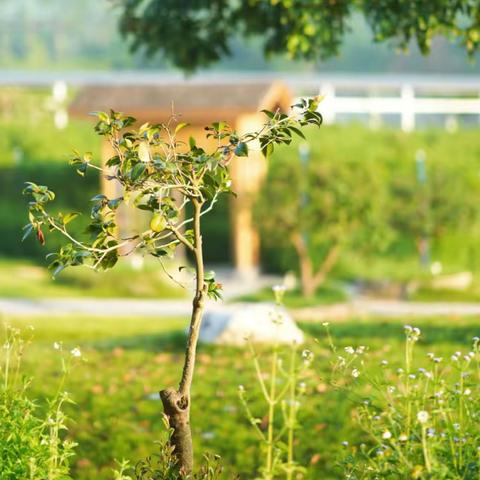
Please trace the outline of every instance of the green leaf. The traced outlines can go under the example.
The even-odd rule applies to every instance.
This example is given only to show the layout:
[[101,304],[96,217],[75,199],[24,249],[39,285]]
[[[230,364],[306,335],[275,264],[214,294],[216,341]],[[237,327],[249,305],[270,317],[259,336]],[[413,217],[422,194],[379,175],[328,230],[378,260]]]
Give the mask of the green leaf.
[[73,220],[78,216],[81,215],[77,212],[72,212],[63,216],[63,224],[65,225],[69,223]]
[[32,224],[28,224],[23,227],[24,233],[21,240],[22,242],[32,233],[33,229],[34,228]]
[[189,124],[184,122],[180,122],[176,127],[174,131],[175,134],[179,134],[177,133],[181,131],[181,130],[189,125]]
[[93,112],[93,114],[97,116],[100,121],[107,123],[109,123],[110,119],[109,115],[107,113],[103,112]]
[[291,126],[287,127],[299,136],[304,139],[306,139],[306,138],[302,131],[299,129],[295,127]]
[[236,147],[234,151],[235,155],[239,157],[247,157],[248,155],[248,145],[244,142],[239,142]]
[[267,143],[262,149],[262,154],[266,157],[264,158],[269,158],[269,156],[273,153],[274,149],[274,147],[273,143]]
[[87,163],[83,163],[79,165],[76,170],[79,175],[81,176],[85,176],[85,174],[88,168],[88,164]]
[[55,278],[66,268],[66,265],[62,264],[59,263],[59,264],[55,266],[52,273],[52,277]]
[[191,149],[194,149],[196,146],[196,142],[194,137],[190,136],[189,139],[189,145]]
[[123,200],[123,197],[117,197],[119,198],[111,199],[107,202],[108,207],[112,210],[113,210],[117,209]]
[[146,164],[142,162],[135,165],[130,172],[130,178],[132,181],[136,181],[144,172],[146,168]]
[[121,160],[119,156],[117,155],[118,156],[114,156],[107,160],[106,165],[107,166],[109,167],[117,165],[121,163]]
[[105,201],[109,199],[103,194],[98,194],[96,195],[90,199],[90,201],[94,202]]

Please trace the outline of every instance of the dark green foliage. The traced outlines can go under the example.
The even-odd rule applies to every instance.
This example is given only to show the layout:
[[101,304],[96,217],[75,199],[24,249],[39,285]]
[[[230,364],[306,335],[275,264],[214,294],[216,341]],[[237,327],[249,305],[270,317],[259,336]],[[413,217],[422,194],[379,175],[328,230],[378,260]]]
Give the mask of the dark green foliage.
[[457,38],[471,55],[477,51],[480,44],[480,6],[475,0],[439,0],[430,2],[423,0],[343,0],[339,1],[313,0],[278,0],[274,1],[258,0],[236,2],[224,0],[201,0],[188,2],[175,0],[121,0],[120,31],[130,40],[133,50],[144,49],[152,56],[160,51],[177,66],[187,71],[211,64],[230,54],[231,41],[238,36],[261,36],[265,56],[285,52],[292,58],[309,60],[330,57],[338,53],[345,35],[349,28],[352,15],[358,13],[364,16],[373,31],[375,41],[390,41],[401,47],[407,47],[411,40],[415,40],[422,52],[428,53],[432,37],[439,34]]
[[[197,472],[192,475],[183,475],[178,471],[177,462],[173,454],[172,447],[167,443],[158,443],[159,451],[157,454],[148,457],[137,463],[135,470],[135,480],[217,480],[226,479],[227,477],[223,475],[223,469],[219,463],[220,457],[217,456],[205,455],[202,464]],[[231,479],[235,480],[236,476]]]
[[[52,161],[52,163],[35,163],[6,167],[0,167],[0,214],[2,238],[0,244],[0,255],[11,256],[43,258],[49,251],[54,250],[61,245],[62,239],[53,234],[48,240],[48,251],[30,237],[21,243],[22,229],[27,220],[21,191],[26,181],[31,178],[35,178],[41,183],[48,183],[57,193],[57,204],[59,209],[70,211],[85,211],[85,196],[90,197],[98,191],[99,177],[95,174],[90,174],[80,181],[74,170],[67,165],[60,165]],[[81,216],[73,226],[73,233],[80,234],[84,229],[86,224]]]
[[53,387],[46,405],[40,405],[31,398],[30,380],[24,376],[22,363],[26,341],[20,332],[7,326],[5,338],[0,352],[0,476],[2,480],[36,479],[70,480],[69,465],[75,445],[71,440],[65,440],[66,418],[63,412],[64,404],[71,402],[68,393],[63,391],[67,365],[71,364],[70,358],[62,358],[62,370],[58,384]]
[[[418,273],[418,238],[425,233],[430,237],[432,260],[442,261],[445,271],[457,271],[463,269],[478,271],[480,264],[476,252],[480,236],[480,208],[478,202],[478,192],[480,188],[479,163],[480,144],[477,131],[466,131],[448,134],[441,131],[427,131],[408,134],[392,130],[371,131],[359,126],[344,127],[325,127],[321,135],[310,133],[306,136],[312,152],[307,170],[310,175],[303,174],[299,155],[279,149],[270,162],[269,179],[260,200],[259,214],[269,212],[272,217],[277,217],[279,227],[284,226],[290,221],[300,222],[303,217],[309,215],[308,198],[326,197],[328,189],[341,187],[337,177],[341,172],[342,184],[350,185],[352,199],[361,194],[369,196],[377,203],[376,212],[388,217],[382,231],[372,228],[362,229],[363,235],[350,238],[334,273],[337,277],[390,278],[411,278],[412,273]],[[263,262],[270,270],[283,271],[296,268],[297,259],[293,247],[284,248],[286,239],[279,230],[265,229],[270,224],[276,223],[267,215],[263,215],[266,224],[258,224],[263,231]],[[304,224],[312,239],[327,240],[330,234],[322,220],[310,212],[310,225]],[[415,157],[419,149],[425,150],[427,181],[424,187],[418,183]],[[307,207],[298,215],[301,198],[301,188],[307,188]],[[320,185],[318,174],[329,173],[323,178],[333,186]],[[281,211],[274,209],[280,203],[291,206]],[[313,255],[322,255],[322,249],[316,249]],[[276,240],[269,242],[270,235],[274,235]],[[283,239],[283,247],[277,241]]]

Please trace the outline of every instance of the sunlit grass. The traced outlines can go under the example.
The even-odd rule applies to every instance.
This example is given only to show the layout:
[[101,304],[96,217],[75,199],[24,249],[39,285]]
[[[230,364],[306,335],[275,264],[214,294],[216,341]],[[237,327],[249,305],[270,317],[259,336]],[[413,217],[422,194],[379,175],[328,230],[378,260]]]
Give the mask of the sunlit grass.
[[115,269],[100,273],[94,272],[85,268],[77,268],[64,271],[57,278],[53,279],[50,271],[45,267],[28,261],[0,259],[0,297],[28,298],[69,297],[98,297],[102,298],[117,297],[160,298],[177,298],[183,296],[185,292],[170,281],[165,274],[159,264],[145,263],[145,266],[138,270],[134,269],[128,262],[119,263]]
[[[74,464],[74,479],[85,480],[110,478],[114,459],[128,458],[134,462],[155,450],[154,442],[163,435],[162,409],[156,393],[165,386],[176,386],[182,363],[187,318],[87,317],[61,317],[9,318],[9,322],[19,326],[33,325],[35,340],[26,353],[25,364],[28,374],[34,376],[32,387],[37,398],[48,395],[59,373],[53,342],[63,340],[65,349],[80,348],[85,362],[75,369],[66,385],[77,403],[68,410],[72,420],[69,433],[79,444]],[[244,385],[253,411],[261,410],[261,399],[249,353],[244,349],[201,345],[199,352],[193,395],[192,423],[197,457],[205,450],[220,454],[229,471],[238,471],[243,479],[250,480],[262,460],[255,437],[241,407],[237,393],[239,384]],[[343,453],[341,441],[355,442],[362,436],[351,419],[352,403],[368,393],[362,388],[353,388],[351,395],[333,388],[327,383],[330,355],[324,329],[319,323],[301,324],[307,335],[306,347],[314,352],[315,360],[307,380],[307,390],[299,415],[302,428],[297,434],[296,456],[309,470],[307,479],[338,479],[337,460]],[[426,356],[429,351],[445,356],[455,351],[468,349],[473,335],[478,335],[480,329],[478,319],[449,317],[438,319],[401,319],[381,320],[353,319],[330,326],[336,344],[341,348],[348,345],[365,345],[371,347],[367,355],[374,366],[386,358],[393,367],[403,362],[403,323],[418,325],[424,334],[418,344],[418,357]]]

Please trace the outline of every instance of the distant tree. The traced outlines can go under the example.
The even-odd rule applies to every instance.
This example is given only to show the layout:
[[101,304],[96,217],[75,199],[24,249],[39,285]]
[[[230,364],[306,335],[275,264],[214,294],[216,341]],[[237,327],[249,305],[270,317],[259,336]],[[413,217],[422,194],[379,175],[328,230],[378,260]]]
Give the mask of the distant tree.
[[253,0],[246,1],[219,0],[115,0],[121,8],[120,29],[123,35],[130,39],[133,50],[144,48],[148,54],[153,55],[160,51],[177,66],[188,71],[209,65],[230,54],[231,39],[240,36],[260,36],[263,40],[264,55],[284,53],[295,59],[324,59],[338,54],[352,15],[356,13],[363,15],[371,28],[376,42],[390,41],[402,48],[406,48],[414,39],[423,53],[428,54],[433,36],[442,35],[458,40],[471,55],[478,50],[480,43],[480,3],[476,0]]
[[321,155],[315,143],[311,160],[303,164],[290,152],[280,150],[275,156],[256,208],[257,219],[266,245],[293,248],[297,254],[302,294],[310,298],[324,283],[345,250],[375,245],[384,237],[388,227],[384,208],[386,191],[382,166],[359,155],[343,157]]
[[472,162],[471,158],[456,158],[454,162],[448,154],[426,157],[423,168],[415,170],[411,162],[397,162],[389,167],[389,200],[385,205],[392,233],[398,244],[406,240],[410,245],[414,245],[424,261],[424,266],[428,266],[427,242],[434,244],[446,235],[451,235],[455,232],[466,232],[478,223],[480,212],[478,205],[478,191],[480,187],[477,164]]

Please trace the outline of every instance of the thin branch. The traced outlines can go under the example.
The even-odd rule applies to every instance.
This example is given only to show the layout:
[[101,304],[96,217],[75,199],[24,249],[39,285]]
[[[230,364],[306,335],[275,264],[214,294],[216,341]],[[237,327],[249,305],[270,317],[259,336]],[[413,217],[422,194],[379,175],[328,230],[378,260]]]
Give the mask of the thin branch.
[[176,227],[171,224],[170,223],[167,227],[168,231],[169,230],[177,237],[179,241],[192,251],[195,251],[195,247],[192,244]]
[[75,244],[84,250],[89,252],[103,254],[103,253],[107,254],[112,251],[122,248],[124,246],[129,244],[131,240],[126,241],[115,245],[106,249],[100,249],[92,247],[88,247],[88,246],[80,242],[70,235],[65,228],[60,228],[54,221],[51,217],[48,217],[48,221],[51,226]]

